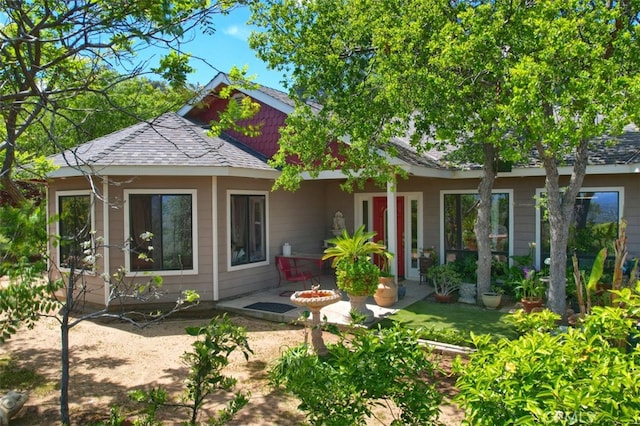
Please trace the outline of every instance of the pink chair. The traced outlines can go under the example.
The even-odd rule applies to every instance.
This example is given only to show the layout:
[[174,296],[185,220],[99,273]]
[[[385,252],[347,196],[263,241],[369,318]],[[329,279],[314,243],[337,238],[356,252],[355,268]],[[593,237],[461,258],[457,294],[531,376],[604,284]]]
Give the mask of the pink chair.
[[282,281],[293,282],[303,282],[303,287],[306,291],[306,282],[309,281],[312,283],[313,273],[309,270],[303,270],[298,267],[296,261],[286,257],[277,257],[276,259],[279,276],[279,281],[278,286],[280,286]]

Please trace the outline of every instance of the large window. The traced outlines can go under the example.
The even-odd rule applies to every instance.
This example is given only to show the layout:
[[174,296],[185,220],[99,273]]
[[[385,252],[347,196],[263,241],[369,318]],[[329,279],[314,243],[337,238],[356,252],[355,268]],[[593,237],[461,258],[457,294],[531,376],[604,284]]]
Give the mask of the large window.
[[130,271],[154,270],[155,271],[190,270],[194,269],[194,201],[195,193],[164,193],[160,194],[144,193],[129,193],[128,197],[130,248]]
[[235,266],[259,262],[266,261],[266,196],[261,194],[230,194],[229,198],[230,208],[230,251],[231,265]]
[[[618,236],[618,227],[622,212],[622,188],[586,188],[578,194],[574,207],[574,217],[570,227],[567,250],[571,254],[575,251],[579,257],[589,258],[594,257],[603,247],[607,247],[609,255],[613,254],[613,242]],[[541,258],[546,259],[550,254],[550,240],[549,223],[544,209],[541,209],[540,222]],[[541,190],[539,193],[544,194]]]
[[[477,245],[474,227],[477,219],[479,200],[479,195],[475,193],[443,193],[443,214],[444,246],[448,262],[454,260],[466,252],[477,251]],[[508,192],[497,192],[492,194],[490,243],[492,252],[507,258],[509,254],[510,195]]]
[[91,194],[87,192],[69,192],[58,195],[58,233],[60,237],[58,250],[60,266],[64,268],[69,268],[73,266],[80,269],[83,265],[85,244],[91,240],[92,220]]

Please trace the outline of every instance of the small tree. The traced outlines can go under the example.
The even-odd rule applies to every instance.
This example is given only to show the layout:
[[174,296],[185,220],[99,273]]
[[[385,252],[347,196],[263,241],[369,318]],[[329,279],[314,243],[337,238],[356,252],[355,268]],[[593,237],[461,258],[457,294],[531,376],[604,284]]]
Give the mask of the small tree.
[[[71,329],[83,321],[100,318],[112,318],[126,321],[139,328],[147,327],[178,311],[194,306],[199,300],[198,294],[189,290],[183,291],[173,307],[164,312],[146,313],[133,309],[127,309],[133,301],[134,306],[158,299],[161,295],[162,279],[157,276],[146,276],[144,281],[128,278],[123,267],[111,275],[105,273],[101,275],[109,291],[105,306],[101,309],[83,313],[86,296],[90,290],[86,280],[88,274],[95,274],[94,266],[101,246],[101,237],[81,243],[84,248],[83,257],[77,262],[70,262],[70,272],[62,274],[63,278],[55,281],[43,279],[39,271],[35,273],[27,264],[7,287],[0,290],[0,337],[4,340],[14,334],[21,325],[32,326],[37,319],[42,316],[54,318],[60,324],[61,338],[60,414],[62,424],[71,424],[69,409],[69,380],[70,376],[69,337]],[[120,306],[120,311],[113,311],[114,304]],[[147,233],[146,238],[151,239],[153,234]]]
[[[190,419],[186,424],[196,425],[200,410],[209,395],[217,391],[232,391],[238,380],[221,374],[222,369],[229,364],[228,358],[232,352],[239,349],[247,361],[249,354],[253,353],[248,344],[246,331],[243,327],[235,326],[225,314],[221,317],[214,317],[207,326],[185,328],[187,333],[198,338],[192,345],[193,351],[184,353],[182,357],[184,363],[189,369],[189,374],[186,380],[187,389],[179,406],[188,408],[191,412]],[[145,391],[137,390],[130,393],[130,397],[139,402],[145,402],[147,406],[145,421],[153,422],[158,408],[164,406],[175,406],[169,400],[166,391],[160,387]],[[208,418],[208,425],[223,425],[232,419],[234,415],[249,402],[250,392],[240,392],[235,393],[233,398],[227,405],[225,409],[219,411],[217,418]],[[117,410],[112,411],[112,418],[118,414]]]

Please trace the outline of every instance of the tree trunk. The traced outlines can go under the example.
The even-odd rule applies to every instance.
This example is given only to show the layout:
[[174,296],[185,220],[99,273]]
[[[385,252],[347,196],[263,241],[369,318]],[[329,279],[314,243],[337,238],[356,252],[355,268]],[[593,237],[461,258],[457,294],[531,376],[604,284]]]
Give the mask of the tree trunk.
[[70,372],[69,341],[69,331],[70,333],[69,319],[73,298],[75,275],[74,267],[72,262],[68,280],[66,295],[66,300],[61,310],[62,315],[61,320],[61,373],[60,396],[60,412],[62,425],[70,425],[69,398],[68,392]]
[[476,235],[478,252],[477,283],[477,300],[481,300],[483,293],[490,290],[491,280],[491,272],[492,256],[489,236],[491,231],[491,213],[492,191],[496,175],[495,166],[495,150],[494,145],[486,142],[483,146],[484,160],[484,172],[478,188],[480,201],[479,203],[477,219],[474,230]]
[[4,151],[4,157],[0,173],[0,185],[6,192],[15,205],[21,205],[25,200],[25,198],[15,183],[12,179],[12,174],[15,161],[16,145],[17,136],[16,127],[17,113],[12,109],[4,121],[6,133],[6,140],[0,145],[0,152]]
[[547,304],[549,309],[565,318],[566,310],[566,286],[567,250],[569,231],[574,215],[574,205],[584,179],[588,158],[588,141],[584,140],[580,142],[575,151],[573,171],[566,188],[561,192],[559,181],[559,174],[555,157],[546,152],[542,144],[537,144],[537,149],[543,161],[546,174],[547,208],[549,217],[550,233],[550,252],[551,256],[550,269],[550,279]]

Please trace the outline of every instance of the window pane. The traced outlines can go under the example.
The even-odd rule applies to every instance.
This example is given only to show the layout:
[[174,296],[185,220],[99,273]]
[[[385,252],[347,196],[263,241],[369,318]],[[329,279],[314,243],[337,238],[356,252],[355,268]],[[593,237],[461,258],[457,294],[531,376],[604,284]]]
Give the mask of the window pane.
[[258,262],[266,260],[266,197],[253,195],[231,195],[230,199],[231,207],[231,265],[237,265]]
[[[444,194],[444,230],[445,248],[448,260],[454,260],[463,252],[477,251],[477,244],[474,229],[477,218],[479,199],[479,194]],[[509,193],[493,193],[490,217],[490,243],[492,252],[503,255],[509,254]]]
[[59,196],[59,221],[60,243],[59,251],[60,255],[60,263],[62,267],[70,267],[73,263],[75,267],[80,267],[83,256],[84,258],[82,244],[90,240],[91,222],[91,201],[89,195]]
[[[131,262],[131,269],[135,271],[142,270],[180,270],[193,268],[193,246],[192,201],[191,195],[172,195],[137,194],[129,196],[130,208]],[[147,241],[141,236],[149,232],[153,234],[151,241]]]
[[[613,242],[618,236],[618,226],[620,218],[619,204],[620,200],[620,195],[618,191],[585,191],[578,194],[574,208],[574,219],[570,227],[569,239],[567,248],[570,253],[574,251],[586,257],[595,256],[603,247],[607,247],[609,253],[613,253]],[[542,257],[547,258],[550,253],[550,236],[548,220],[544,220],[545,214],[542,214],[541,232],[542,244]]]

